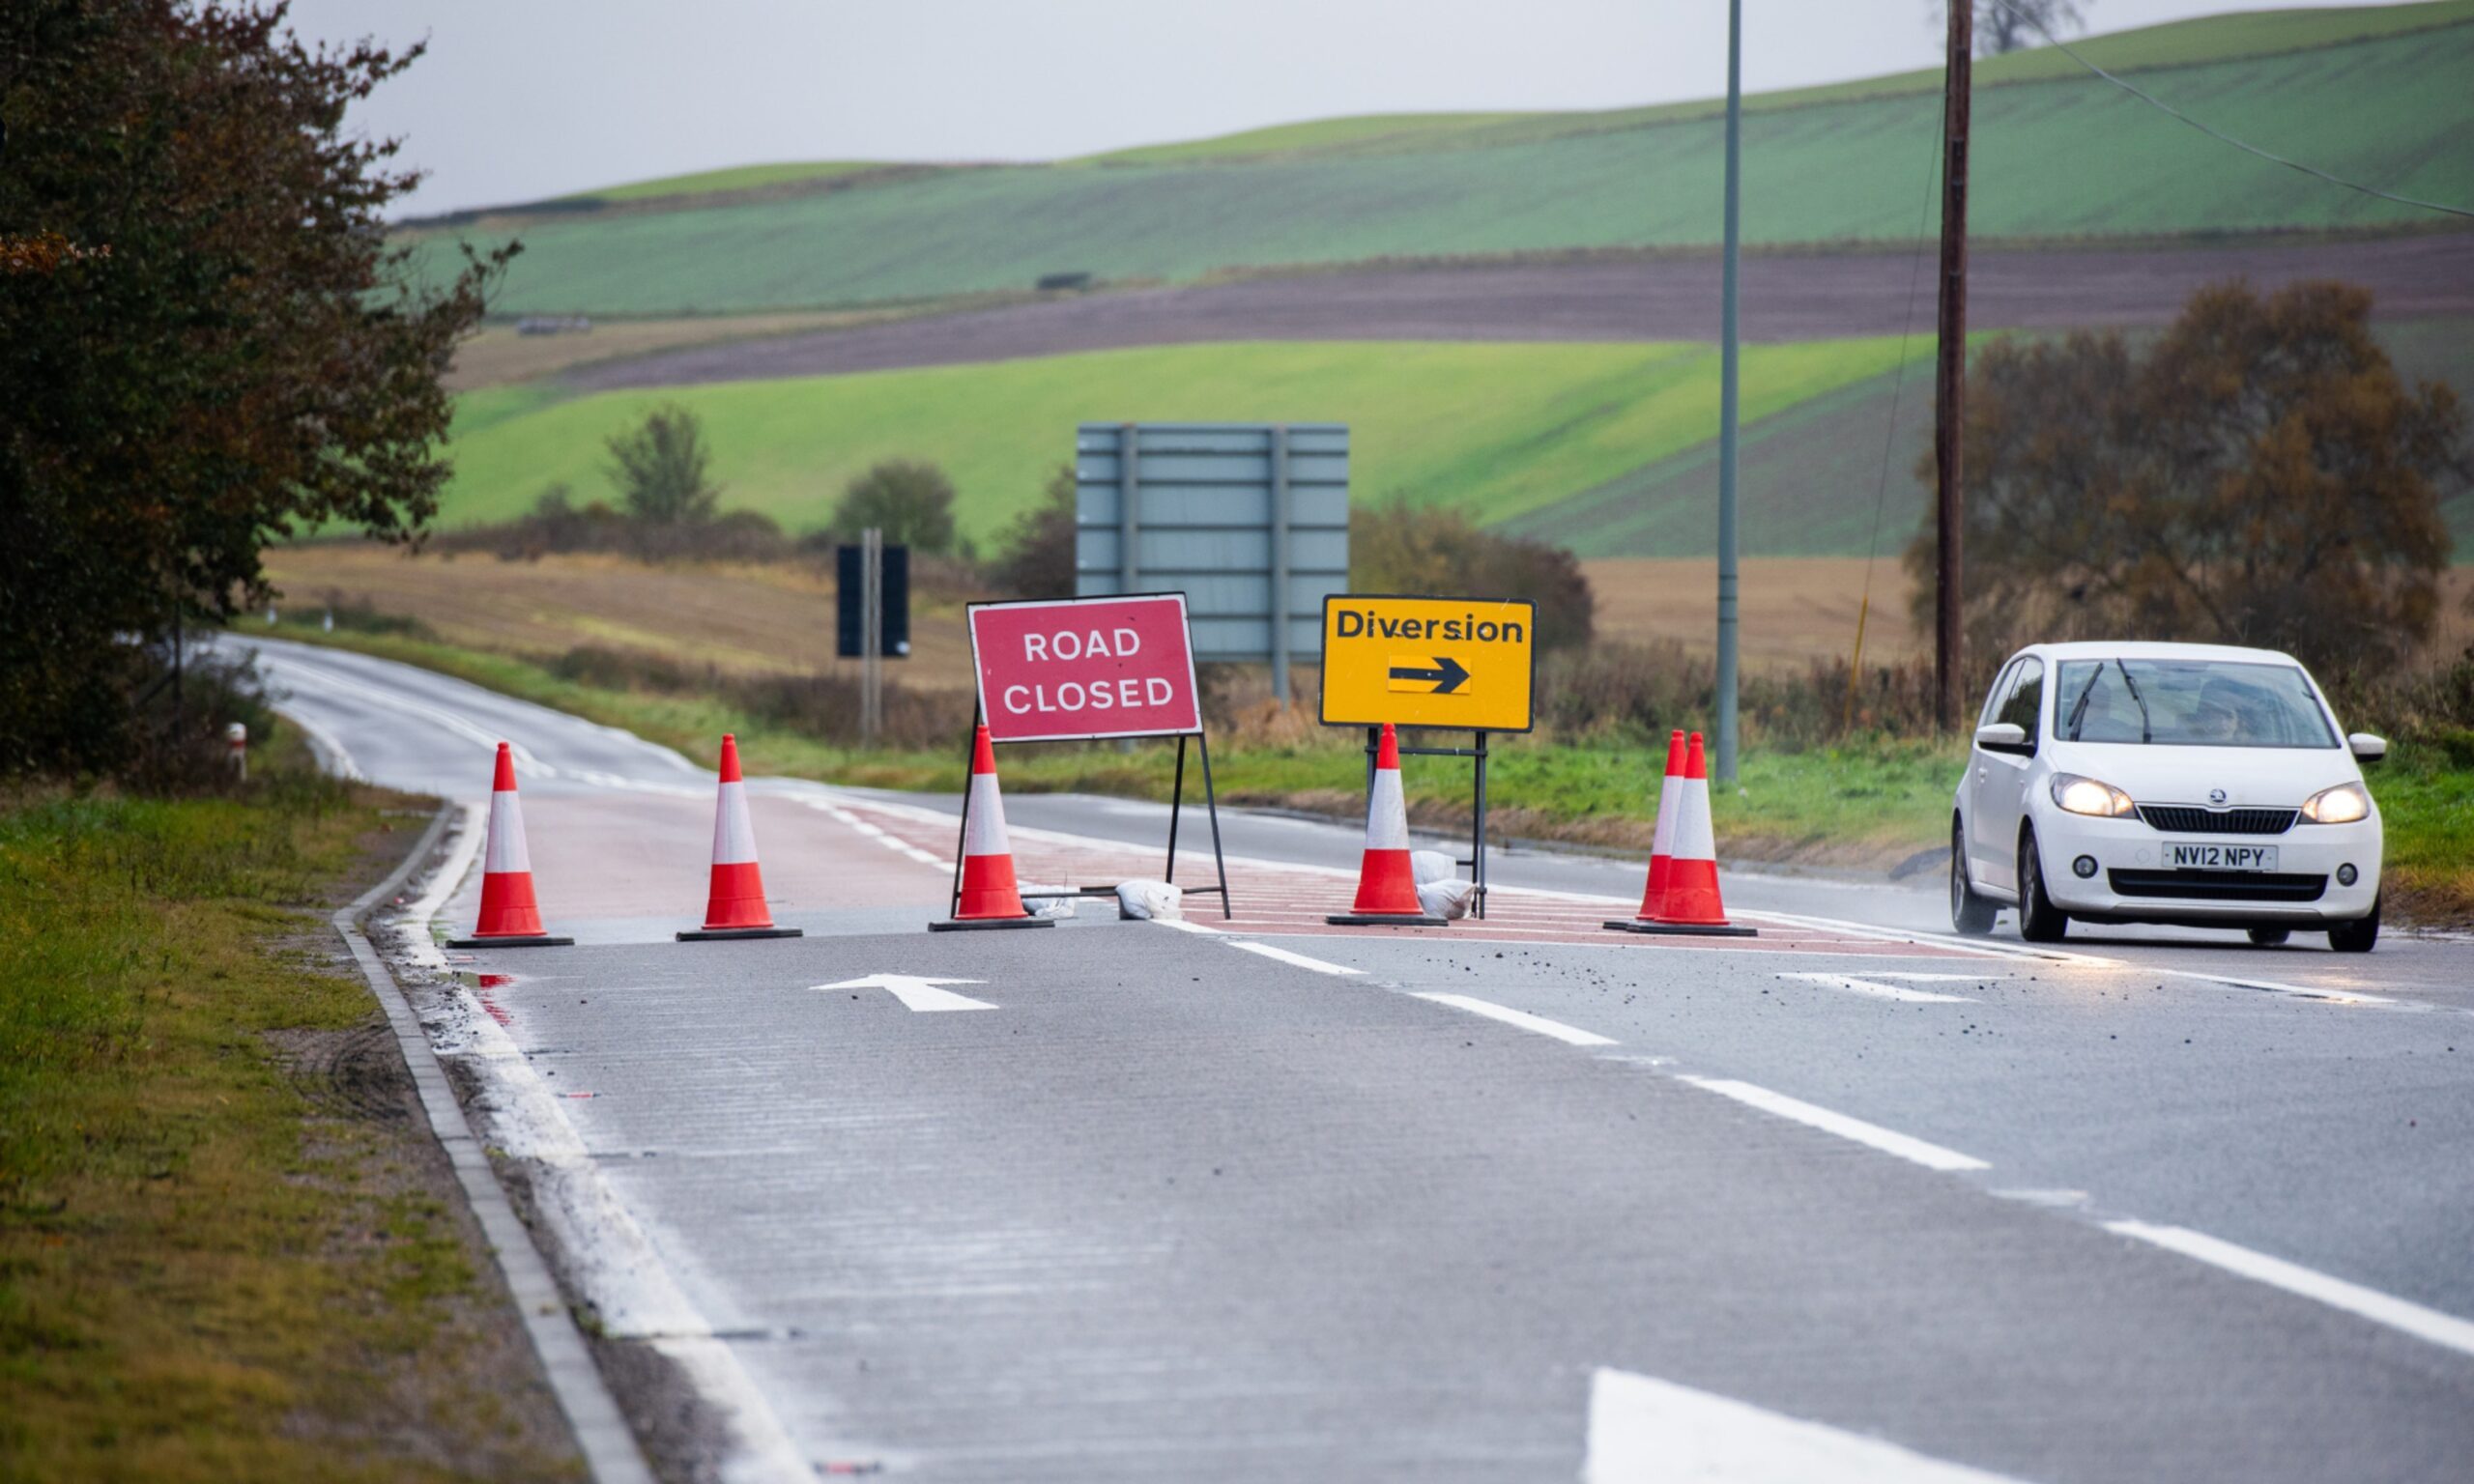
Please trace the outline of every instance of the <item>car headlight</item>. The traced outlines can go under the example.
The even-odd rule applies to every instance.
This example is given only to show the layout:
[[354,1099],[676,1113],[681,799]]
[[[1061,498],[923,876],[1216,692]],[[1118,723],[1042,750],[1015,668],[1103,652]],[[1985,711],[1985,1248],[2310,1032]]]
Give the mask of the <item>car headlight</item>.
[[2123,791],[2108,784],[2080,776],[2063,773],[2055,775],[2051,783],[2051,794],[2056,805],[2066,812],[2086,815],[2115,817],[2131,814],[2135,809],[2134,801]]
[[2367,792],[2359,784],[2348,783],[2322,790],[2306,800],[2301,809],[2302,817],[2310,822],[2337,824],[2360,821],[2368,816],[2371,807]]

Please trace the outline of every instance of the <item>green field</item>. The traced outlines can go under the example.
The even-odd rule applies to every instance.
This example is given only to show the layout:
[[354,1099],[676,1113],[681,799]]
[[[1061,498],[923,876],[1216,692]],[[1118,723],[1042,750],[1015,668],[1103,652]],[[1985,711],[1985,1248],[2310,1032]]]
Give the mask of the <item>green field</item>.
[[[1195,280],[1219,271],[1424,257],[1707,247],[1717,236],[1722,128],[1714,115],[1688,107],[1576,123],[1571,115],[1329,121],[1170,153],[1152,160],[938,171],[760,201],[728,196],[704,209],[484,218],[475,237],[520,233],[527,245],[495,307],[503,312],[710,313],[854,304],[1027,287],[1042,272],[1087,270],[1106,279]],[[1980,240],[2034,240],[2422,226],[2431,214],[2360,195],[2229,149],[2096,79],[2079,74],[1984,88],[1976,102],[1971,229]],[[2144,84],[2207,123],[2338,173],[2433,200],[2474,201],[2474,22],[2462,4],[2380,13],[2230,17],[2166,29],[2138,43],[2158,56],[2249,49],[2388,24],[2455,19],[2408,34],[2143,71]],[[1938,99],[1896,78],[1839,87],[1830,100],[1755,108],[1745,123],[1744,232],[1754,244],[1863,244],[1913,239],[1937,144]]]
[[[1495,521],[1538,510],[1709,439],[1716,421],[1718,363],[1713,347],[1683,344],[1346,343],[1223,344],[1104,352],[1041,359],[598,394],[563,400],[539,384],[476,391],[461,398],[443,527],[501,520],[523,512],[548,483],[565,480],[579,499],[608,497],[605,440],[660,402],[680,402],[704,416],[728,507],[760,509],[795,532],[822,525],[845,483],[872,463],[891,456],[933,459],[956,478],[963,529],[987,541],[1033,500],[1049,471],[1070,458],[1074,426],[1082,420],[1340,420],[1352,426],[1352,488],[1361,500],[1401,495],[1417,502],[1461,505]],[[1895,338],[1745,348],[1742,413],[1750,420],[1882,375],[1897,357]],[[1916,341],[1910,357],[1929,357],[1930,341]]]
[[[1356,116],[1275,126],[1226,135],[1115,151],[1089,157],[1098,163],[1161,163],[1482,146],[1709,117],[1723,112],[1722,98],[1620,109],[1536,113],[1449,113]],[[2438,3],[2235,13],[2063,41],[2086,61],[2117,73],[2275,55],[2389,37],[2474,19],[2474,0],[2442,0]],[[1939,92],[1942,72],[1937,68],[1753,95],[1742,100],[1747,113],[1862,100]],[[2082,78],[2086,70],[2057,48],[2040,45],[2003,56],[1976,59],[1971,75],[1977,93],[2016,83]]]
[[721,194],[788,186],[819,184],[883,167],[878,161],[804,161],[747,165],[660,178],[586,191],[560,198],[561,203],[590,202],[621,203]]

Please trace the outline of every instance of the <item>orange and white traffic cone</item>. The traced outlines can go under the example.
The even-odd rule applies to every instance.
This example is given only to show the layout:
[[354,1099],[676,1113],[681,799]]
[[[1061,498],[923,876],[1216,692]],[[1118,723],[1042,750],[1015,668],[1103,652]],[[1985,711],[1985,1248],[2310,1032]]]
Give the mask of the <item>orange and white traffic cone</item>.
[[1055,921],[1028,913],[1020,893],[999,790],[992,741],[985,724],[975,728],[973,759],[966,799],[960,876],[955,915],[949,920],[930,922],[931,930],[1053,927]]
[[802,928],[775,927],[766,904],[734,733],[723,736],[706,916],[703,928],[676,932],[678,941],[697,941],[802,936]]
[[1729,923],[1721,899],[1702,734],[1696,732],[1689,737],[1663,901],[1654,921],[1629,925],[1629,930],[1652,934],[1712,936],[1756,936],[1756,929]]
[[1676,813],[1680,803],[1686,753],[1685,733],[1680,728],[1671,731],[1644,898],[1635,919],[1605,922],[1604,927],[1614,930],[1628,930],[1637,924],[1655,920],[1662,906],[1670,873]]
[[485,841],[482,891],[476,926],[470,937],[448,941],[451,948],[479,948],[572,945],[572,937],[546,934],[535,899],[510,746],[501,741],[497,749],[493,788]]
[[1446,919],[1425,912],[1419,899],[1411,854],[1395,727],[1387,722],[1381,728],[1366,813],[1366,839],[1358,892],[1351,912],[1327,916],[1327,923],[1338,926],[1446,926]]

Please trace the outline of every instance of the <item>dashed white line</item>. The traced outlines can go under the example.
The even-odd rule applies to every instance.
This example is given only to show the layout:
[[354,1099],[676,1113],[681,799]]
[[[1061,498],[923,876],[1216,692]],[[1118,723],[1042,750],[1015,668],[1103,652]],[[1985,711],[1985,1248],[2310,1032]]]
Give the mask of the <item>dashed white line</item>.
[[1364,970],[1333,963],[1265,943],[1231,939],[1228,946],[1246,952],[1317,973],[1336,976],[1352,976],[1362,974]]
[[1916,1003],[1974,1003],[1971,997],[1910,988],[1849,975],[1830,973],[1798,972],[1778,974],[1778,980],[1812,985],[1879,999]]
[[1466,995],[1442,992],[1419,992],[1414,997],[1458,1009],[1577,1046],[1601,1046],[1619,1044],[1615,1040],[1550,1019]]
[[1698,1481],[1702,1484],[1803,1484],[1820,1479],[1848,1484],[2012,1484],[2008,1477],[1933,1458],[1883,1440],[1760,1409],[1742,1401],[1632,1373],[1600,1367],[1592,1379],[1582,1484],[1649,1484],[1653,1481]]
[[2104,1230],[2162,1247],[2260,1283],[2337,1308],[2449,1350],[2474,1356],[2474,1322],[2453,1316],[2185,1228],[2125,1219],[2104,1222]]
[[1986,1161],[1751,1084],[1731,1079],[1680,1075],[1678,1079],[1759,1109],[1939,1171],[1949,1172],[1990,1169]]

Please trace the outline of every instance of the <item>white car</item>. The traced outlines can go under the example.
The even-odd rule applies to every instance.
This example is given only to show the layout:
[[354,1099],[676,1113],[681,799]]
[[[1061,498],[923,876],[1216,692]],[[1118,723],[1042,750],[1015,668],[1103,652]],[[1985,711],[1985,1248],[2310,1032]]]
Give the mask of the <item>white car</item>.
[[2255,944],[2280,944],[2296,928],[2324,930],[2336,951],[2369,952],[2379,932],[2382,821],[2357,763],[2384,757],[2387,743],[2367,733],[2345,736],[2317,684],[2294,659],[2275,651],[2184,643],[2078,642],[2031,645],[2009,659],[1983,704],[1967,768],[1954,795],[1950,894],[1953,924],[1964,934],[1989,932],[2000,906],[2016,906],[2026,939],[2057,942],[2072,920],[2247,928]]

